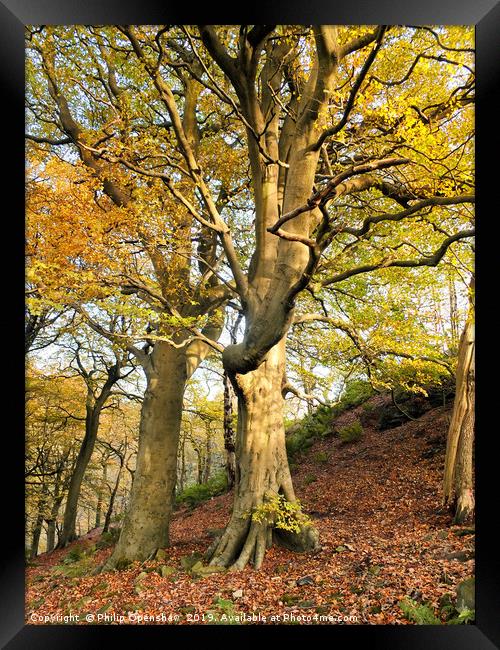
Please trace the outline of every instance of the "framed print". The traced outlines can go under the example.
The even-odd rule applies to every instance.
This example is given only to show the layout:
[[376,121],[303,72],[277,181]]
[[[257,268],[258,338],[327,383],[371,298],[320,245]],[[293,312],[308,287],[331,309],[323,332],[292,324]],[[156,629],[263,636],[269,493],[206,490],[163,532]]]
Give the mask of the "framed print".
[[[4,197],[17,197],[7,211],[5,286],[12,292],[4,312],[4,346],[15,358],[6,366],[20,403],[6,399],[5,459],[13,473],[5,484],[2,641],[3,648],[101,646],[124,634],[185,637],[207,633],[230,643],[240,624],[275,635],[292,624],[303,640],[319,633],[380,648],[500,648],[499,558],[496,540],[495,467],[499,451],[495,420],[495,376],[487,373],[497,332],[487,333],[495,305],[493,232],[496,165],[499,6],[492,0],[464,4],[351,2],[337,5],[240,6],[236,12],[211,6],[202,11],[153,3],[91,3],[0,0],[6,147]],[[11,341],[22,308],[25,318],[24,365]],[[479,216],[479,247],[475,248],[475,213]]]

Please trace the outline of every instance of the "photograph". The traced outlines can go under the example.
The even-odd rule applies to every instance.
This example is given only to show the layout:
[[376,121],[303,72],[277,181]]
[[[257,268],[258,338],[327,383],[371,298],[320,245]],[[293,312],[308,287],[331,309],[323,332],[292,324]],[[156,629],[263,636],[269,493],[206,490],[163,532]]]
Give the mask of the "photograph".
[[23,567],[23,630],[5,647],[20,648],[23,632],[47,642],[54,627],[88,642],[91,628],[187,626],[319,627],[371,630],[412,628],[412,647],[495,648],[497,623],[488,628],[486,612],[476,615],[476,550],[479,577],[489,572],[476,541],[476,506],[483,526],[485,486],[476,492],[476,382],[475,359],[476,283],[476,82],[477,30],[474,23],[422,21],[296,22],[291,14],[278,24],[162,24],[147,20],[132,23],[124,13],[115,20],[22,20],[24,131],[24,402]]

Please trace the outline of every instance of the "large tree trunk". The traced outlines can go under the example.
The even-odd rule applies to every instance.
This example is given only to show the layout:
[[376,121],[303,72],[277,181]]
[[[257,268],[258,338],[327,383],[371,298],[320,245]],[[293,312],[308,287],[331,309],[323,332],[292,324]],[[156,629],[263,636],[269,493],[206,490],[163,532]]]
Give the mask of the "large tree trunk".
[[169,526],[177,472],[177,453],[182,414],[183,398],[186,380],[186,357],[184,347],[179,349],[162,342],[157,342],[152,355],[151,365],[147,373],[147,385],[141,413],[137,464],[128,508],[119,540],[113,553],[102,569],[106,570],[123,566],[134,560],[143,560],[154,555],[157,549],[167,546],[169,541]]
[[455,522],[460,523],[472,515],[474,508],[472,465],[474,430],[474,417],[475,385],[474,368],[475,348],[474,325],[472,314],[470,312],[460,340],[457,372],[455,400],[448,435],[447,442],[443,488],[443,498],[444,504],[455,510]]
[[461,431],[457,455],[454,480],[455,486],[456,501],[454,523],[460,524],[473,515],[475,504],[473,490],[473,461],[474,418],[472,411],[468,411],[463,421]]
[[49,552],[55,548],[55,542],[56,522],[60,507],[64,497],[64,487],[61,476],[64,468],[64,464],[67,460],[67,455],[60,465],[55,476],[54,491],[52,504],[49,516],[45,519],[47,526],[47,546],[46,551]]
[[204,460],[201,449],[196,448],[195,451],[197,455],[197,484],[200,485],[203,483],[203,478]]
[[229,567],[234,570],[242,569],[250,560],[257,570],[262,564],[266,547],[270,546],[273,540],[297,551],[313,550],[318,547],[318,533],[312,526],[301,525],[300,532],[296,533],[278,529],[269,521],[258,522],[251,519],[251,513],[271,497],[281,495],[289,502],[296,503],[286,454],[283,409],[282,384],[284,373],[284,339],[270,351],[265,360],[258,369],[244,375],[236,375],[233,380],[238,399],[238,425],[236,447],[237,460],[233,510],[231,518],[223,534],[207,552],[210,564]]

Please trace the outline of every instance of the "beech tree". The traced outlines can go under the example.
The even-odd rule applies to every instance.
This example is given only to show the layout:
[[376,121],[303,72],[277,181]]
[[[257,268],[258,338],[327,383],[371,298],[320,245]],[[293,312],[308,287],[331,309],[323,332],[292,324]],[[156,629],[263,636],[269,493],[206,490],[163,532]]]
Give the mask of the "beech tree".
[[[102,188],[118,207],[150,211],[143,188],[161,188],[170,198],[170,210],[182,210],[173,252],[165,271],[148,227],[139,229],[141,242],[149,252],[162,296],[142,280],[120,285],[123,291],[154,298],[156,306],[183,328],[162,327],[147,362],[142,351],[133,350],[147,371],[148,387],[144,403],[138,464],[129,511],[120,540],[108,565],[147,557],[167,541],[168,515],[177,451],[179,415],[186,378],[186,342],[193,331],[184,318],[210,314],[230,299],[245,319],[240,341],[223,347],[205,332],[194,331],[200,345],[221,350],[224,369],[238,397],[234,502],[231,520],[207,554],[211,564],[241,569],[249,560],[258,568],[272,539],[295,550],[314,550],[320,541],[314,527],[299,514],[286,456],[283,413],[287,333],[295,318],[303,290],[348,285],[359,276],[385,270],[436,266],[452,246],[473,236],[472,112],[474,80],[470,29],[460,27],[442,28],[299,26],[157,26],[75,29],[72,36],[66,28],[32,30],[30,40],[48,84],[52,132],[30,134],[31,139],[53,147],[72,143],[86,166],[102,179]],[[90,51],[100,97],[86,91],[83,105],[101,116],[109,103],[112,111],[91,130],[75,122],[82,95],[68,86],[72,75],[81,76],[81,66],[67,61],[72,52]],[[187,243],[194,223],[211,254],[201,253],[201,270],[213,279],[201,300],[187,279],[193,251]],[[130,108],[124,111],[120,98],[133,96],[136,103],[147,100],[163,119],[160,125],[139,118],[129,129]],[[296,515],[289,529],[276,526],[272,508],[287,507]],[[216,133],[217,155],[203,144],[199,123],[206,123],[205,134]],[[243,208],[231,199],[238,186],[248,188]],[[30,97],[32,113],[46,112],[46,104]],[[119,91],[115,61],[119,62],[123,93]],[[240,178],[228,184],[228,165]],[[104,335],[102,328],[87,314],[88,321]],[[219,271],[215,266],[222,255],[226,259]],[[197,309],[185,308],[194,296]]]
[[475,338],[474,315],[474,278],[470,286],[469,308],[465,325],[460,338],[458,353],[458,363],[456,377],[456,393],[447,440],[443,487],[443,503],[454,511],[454,519],[456,523],[462,523],[473,514],[475,502],[473,492],[473,460],[475,385]]
[[[222,325],[220,307],[229,291],[218,279],[218,272],[212,265],[218,243],[201,228],[192,240],[192,216],[173,202],[167,189],[158,181],[118,166],[115,160],[106,160],[95,147],[110,138],[121,153],[133,144],[132,167],[144,155],[156,164],[150,153],[152,133],[160,134],[167,152],[171,152],[169,128],[158,120],[158,107],[148,105],[148,94],[135,98],[137,68],[127,69],[127,53],[116,40],[119,33],[112,29],[39,28],[28,31],[28,112],[34,132],[28,134],[28,155],[34,170],[28,189],[28,225],[34,227],[28,250],[30,260],[28,280],[36,281],[39,291],[30,298],[32,309],[71,304],[98,334],[133,354],[144,370],[147,384],[142,410],[138,459],[129,512],[111,565],[116,559],[146,557],[168,543],[168,530],[176,473],[177,449],[182,410],[182,398],[187,379],[212,349],[207,342],[217,338]],[[196,83],[180,78],[185,104],[184,125],[193,143],[199,139],[193,105],[197,96]],[[107,311],[111,313],[134,315],[137,329],[129,336],[109,331],[97,315]],[[233,190],[229,172],[218,205],[222,207]],[[116,78],[122,72],[130,73],[127,87],[122,88]],[[69,59],[60,53],[68,46],[68,36],[74,49]],[[63,150],[62,161],[52,158],[50,150]],[[85,73],[80,64],[84,58],[95,75]],[[119,123],[116,142],[109,129]],[[98,310],[87,308],[92,301],[101,301]],[[135,137],[139,127],[141,146]],[[191,278],[191,257],[195,268]],[[110,296],[115,302],[103,304]],[[76,153],[82,164],[75,163]],[[83,103],[90,109],[81,111]]]
[[[399,176],[395,184],[372,172],[412,165],[410,158],[357,154],[352,150],[338,173],[332,172],[321,190],[315,188],[321,148],[328,139],[340,132],[348,122],[357,95],[382,45],[387,29],[381,27],[356,38],[343,41],[339,31],[332,27],[313,28],[314,37],[313,64],[303,87],[293,86],[286,105],[275,98],[286,76],[284,61],[290,51],[284,39],[270,41],[271,27],[240,28],[236,54],[232,56],[213,27],[202,26],[199,31],[205,47],[231,81],[246,128],[256,208],[256,244],[251,271],[245,279],[235,277],[245,311],[246,325],[244,341],[225,348],[223,355],[224,366],[235,384],[239,399],[238,472],[232,518],[222,537],[211,551],[211,563],[242,568],[250,558],[258,568],[271,537],[268,522],[245,517],[246,512],[258,509],[269,493],[281,493],[292,504],[295,499],[284,451],[281,390],[284,370],[285,334],[292,321],[295,298],[307,285],[318,268],[321,254],[343,232],[354,236],[351,250],[377,223],[400,221],[429,207],[473,202],[473,195],[424,197],[421,190]],[[338,211],[328,211],[328,205],[351,193],[377,190],[405,210],[389,214],[368,214],[358,228],[343,223]],[[321,282],[326,285],[340,282],[358,274],[389,267],[431,266],[438,263],[452,242],[474,234],[470,228],[445,237],[433,254],[411,259],[379,258],[359,266],[348,264]],[[331,127],[324,124],[342,62],[352,54],[371,45],[371,49],[355,75],[345,102],[340,102],[340,117]],[[274,537],[299,550],[316,547],[317,538],[311,526],[300,526],[298,531],[274,531]],[[445,99],[433,114],[449,113]],[[266,57],[259,74],[258,62],[263,49]],[[381,144],[394,153],[390,137]],[[423,54],[418,52],[406,78]],[[469,101],[468,88],[461,99],[464,104]]]

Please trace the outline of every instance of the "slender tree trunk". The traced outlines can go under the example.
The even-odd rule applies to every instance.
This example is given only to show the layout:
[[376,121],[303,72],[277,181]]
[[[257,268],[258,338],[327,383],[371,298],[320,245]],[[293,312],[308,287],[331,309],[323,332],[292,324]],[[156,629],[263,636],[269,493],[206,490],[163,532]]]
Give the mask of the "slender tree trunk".
[[233,487],[235,480],[236,463],[235,450],[235,434],[232,421],[233,415],[233,395],[234,393],[231,382],[226,372],[224,372],[224,408],[223,415],[224,437],[224,446],[226,453],[226,472],[229,489]]
[[54,550],[56,543],[56,518],[51,518],[50,520],[46,520],[47,526],[47,552],[50,552]]
[[34,559],[38,555],[38,551],[43,522],[45,518],[44,515],[47,499],[48,489],[47,485],[44,481],[41,488],[41,493],[37,507],[37,515],[32,533],[32,540],[29,558]]
[[107,532],[110,526],[116,495],[118,491],[121,475],[123,467],[123,459],[121,459],[119,468],[117,474],[116,480],[111,495],[108,507],[106,512],[104,524],[103,528],[103,532]]
[[[66,456],[61,466],[61,472],[56,475],[56,484],[53,504],[50,515],[50,519],[47,520],[47,551],[51,551],[59,545],[61,534],[61,528],[57,522],[60,508],[68,489],[75,463],[75,458],[70,465],[65,467],[67,460]],[[65,472],[64,481],[60,482],[61,473],[65,468]],[[56,540],[56,533],[57,535],[57,543]]]
[[206,439],[205,460],[203,472],[203,483],[207,484],[210,478],[211,468],[211,456],[212,450],[210,425],[207,425],[206,430]]
[[46,519],[47,527],[47,552],[54,550],[55,546],[55,519]]
[[179,492],[182,492],[184,488],[186,468],[185,455],[185,450],[186,438],[183,434],[181,445],[181,464],[178,483],[178,488]]
[[103,492],[106,485],[107,479],[107,464],[106,459],[102,459],[104,460],[103,471],[101,482],[99,488],[96,509],[95,528],[99,528],[101,524],[102,510]]
[[204,461],[202,453],[200,449],[195,449],[197,456],[198,461],[197,466],[197,482],[200,486],[203,482],[203,479]]
[[182,411],[183,396],[186,382],[186,360],[184,347],[179,349],[158,341],[152,354],[151,365],[147,373],[147,386],[141,412],[138,457],[129,505],[119,540],[113,553],[102,570],[123,566],[132,561],[152,557],[158,549],[166,547],[169,541],[169,526],[172,507],[172,498],[177,476],[177,457]]
[[450,318],[451,334],[451,340],[454,350],[458,344],[459,340],[458,308],[457,303],[457,297],[455,283],[451,274],[448,279],[449,287]]
[[54,494],[49,516],[46,518],[47,530],[47,552],[52,551],[55,547],[55,527],[58,514],[64,495],[64,491],[61,478],[64,464],[67,458],[66,457],[59,467],[55,477],[54,490]]
[[472,464],[474,429],[474,413],[475,391],[474,363],[475,351],[474,324],[471,311],[460,340],[457,372],[455,401],[448,433],[443,486],[443,498],[444,504],[455,510],[455,521],[459,523],[471,516],[474,510],[474,501],[472,485]]
[[94,407],[88,412],[86,420],[85,434],[77,458],[75,466],[70,482],[68,490],[61,534],[58,545],[59,548],[65,547],[77,537],[76,532],[76,525],[78,506],[83,479],[94,448],[98,430],[99,422],[99,414]]
[[69,485],[61,535],[59,540],[58,547],[64,547],[76,538],[75,528],[78,506],[83,478],[94,449],[99,426],[100,415],[114,385],[120,377],[120,365],[118,362],[107,370],[108,377],[97,398],[94,398],[91,385],[88,383],[88,392],[86,410],[85,435],[77,457],[75,466]]
[[62,493],[55,498],[51,509],[50,518],[46,519],[47,527],[47,552],[54,550],[55,546],[55,542],[56,524],[57,518],[64,494]]
[[207,552],[210,564],[230,567],[234,570],[242,569],[250,560],[257,570],[262,564],[266,547],[270,546],[273,540],[296,551],[312,550],[318,548],[318,533],[312,526],[301,526],[300,533],[293,533],[278,529],[271,523],[252,521],[249,513],[260,506],[271,496],[281,495],[290,503],[296,502],[286,454],[283,409],[282,385],[284,374],[284,349],[285,343],[284,339],[270,351],[265,360],[258,369],[244,375],[236,375],[234,379],[235,388],[238,398],[238,425],[236,451],[237,461],[233,511],[230,521],[223,534]]

